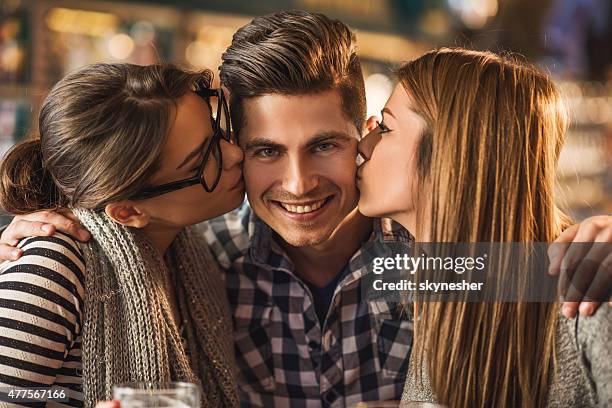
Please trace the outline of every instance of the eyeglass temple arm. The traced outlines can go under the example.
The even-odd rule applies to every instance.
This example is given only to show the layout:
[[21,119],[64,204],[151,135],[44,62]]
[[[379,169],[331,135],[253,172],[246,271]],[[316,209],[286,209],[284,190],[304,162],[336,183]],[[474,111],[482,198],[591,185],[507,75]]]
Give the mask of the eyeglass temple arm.
[[143,192],[132,197],[131,198],[135,200],[141,200],[150,198],[165,194],[176,190],[198,184],[200,183],[199,179],[200,175],[199,177],[186,180],[168,183],[148,189],[144,190]]
[[223,91],[219,88],[215,89],[207,88],[204,88],[194,91],[198,94],[205,97],[223,97],[220,95],[223,95]]

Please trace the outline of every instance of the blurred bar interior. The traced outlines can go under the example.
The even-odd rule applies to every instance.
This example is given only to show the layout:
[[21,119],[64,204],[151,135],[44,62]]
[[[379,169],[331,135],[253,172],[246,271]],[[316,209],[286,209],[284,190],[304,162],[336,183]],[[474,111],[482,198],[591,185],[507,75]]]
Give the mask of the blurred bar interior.
[[572,127],[559,163],[559,189],[564,207],[578,220],[594,214],[612,213],[612,2],[608,0],[310,0],[228,0],[138,1],[0,0],[0,153],[4,152],[16,141],[36,131],[35,118],[43,98],[49,88],[66,73],[86,64],[103,61],[121,61],[144,65],[160,61],[173,61],[196,68],[203,67],[214,69],[220,65],[221,54],[231,41],[233,32],[257,15],[283,9],[304,9],[321,12],[341,19],[356,30],[365,75],[369,114],[377,114],[394,86],[393,67],[434,47],[456,46],[518,53],[548,69],[564,90],[572,113]]

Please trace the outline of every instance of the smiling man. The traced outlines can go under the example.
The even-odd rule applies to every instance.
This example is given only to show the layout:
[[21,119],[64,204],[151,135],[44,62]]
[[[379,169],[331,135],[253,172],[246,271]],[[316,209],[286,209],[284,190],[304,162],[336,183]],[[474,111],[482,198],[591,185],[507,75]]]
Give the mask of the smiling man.
[[263,220],[291,246],[300,247],[316,246],[328,240],[342,220],[355,208],[358,198],[355,182],[355,166],[356,144],[360,135],[356,127],[341,109],[341,98],[337,91],[329,90],[317,94],[294,96],[272,94],[244,100],[243,104],[249,120],[241,131],[241,145],[248,157],[244,165],[245,180],[248,185],[248,197],[254,211]]
[[381,221],[365,218],[357,212],[358,192],[355,184],[357,145],[365,128],[365,89],[353,33],[342,23],[319,14],[296,11],[277,13],[255,19],[236,33],[231,45],[223,56],[220,78],[229,91],[234,129],[245,152],[244,175],[249,204],[237,212],[211,222],[207,235],[219,259],[228,270],[227,279],[230,301],[233,307],[241,399],[244,406],[280,407],[291,406],[349,406],[363,401],[400,399],[409,361],[412,324],[409,316],[400,313],[397,303],[371,304],[361,298],[362,277],[375,256],[367,249],[384,240],[409,242],[410,236],[405,230],[383,232]]

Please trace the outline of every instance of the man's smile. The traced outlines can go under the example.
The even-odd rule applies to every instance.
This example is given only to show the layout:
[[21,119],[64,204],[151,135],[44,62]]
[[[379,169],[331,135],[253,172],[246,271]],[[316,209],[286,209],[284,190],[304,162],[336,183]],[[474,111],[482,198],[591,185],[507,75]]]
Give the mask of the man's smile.
[[281,211],[285,215],[292,219],[300,221],[311,221],[320,214],[324,212],[334,197],[334,194],[321,199],[315,200],[287,202],[275,200],[269,200],[275,208]]

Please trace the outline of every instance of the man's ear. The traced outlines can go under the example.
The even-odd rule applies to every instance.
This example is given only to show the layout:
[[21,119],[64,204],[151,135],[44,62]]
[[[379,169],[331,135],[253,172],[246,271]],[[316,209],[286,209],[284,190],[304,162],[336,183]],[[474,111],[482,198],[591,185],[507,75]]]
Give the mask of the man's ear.
[[378,126],[379,121],[378,117],[374,116],[372,116],[367,120],[366,125],[366,129],[365,134],[367,134],[373,130]]
[[105,211],[108,216],[116,222],[125,226],[140,228],[147,226],[150,220],[150,215],[145,209],[145,208],[130,200],[123,200],[106,205]]

